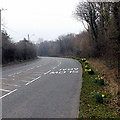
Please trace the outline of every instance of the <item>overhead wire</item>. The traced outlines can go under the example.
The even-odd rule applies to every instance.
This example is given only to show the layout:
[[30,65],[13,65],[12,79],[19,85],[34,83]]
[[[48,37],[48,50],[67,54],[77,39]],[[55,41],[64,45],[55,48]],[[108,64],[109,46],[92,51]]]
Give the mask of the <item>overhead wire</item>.
[[10,31],[20,35],[21,36],[22,35],[23,36],[27,36],[27,34],[23,34],[19,32],[18,32],[15,30],[11,29],[11,28],[6,26],[2,24],[1,25],[2,27]]

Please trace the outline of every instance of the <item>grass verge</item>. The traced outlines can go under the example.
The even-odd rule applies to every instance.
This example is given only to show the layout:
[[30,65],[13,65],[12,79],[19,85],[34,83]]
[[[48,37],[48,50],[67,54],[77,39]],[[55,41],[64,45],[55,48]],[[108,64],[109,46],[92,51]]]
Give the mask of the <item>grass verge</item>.
[[[110,105],[111,103],[112,97],[113,96],[105,91],[104,90],[105,85],[101,85],[96,82],[95,83],[96,77],[101,76],[100,73],[97,73],[94,68],[93,69],[89,62],[87,65],[87,67],[88,67],[95,72],[93,73],[95,74],[89,74],[86,70],[85,72],[86,66],[85,61],[84,63],[81,59],[73,57],[71,58],[78,60],[82,65],[83,69],[83,73],[82,78],[83,76],[83,81],[81,90],[80,101],[79,118],[87,118],[87,119],[89,118],[94,119],[98,118],[99,119],[103,119],[108,118],[106,119],[113,118],[120,119],[120,117],[117,113],[117,111],[115,107]],[[103,99],[103,103],[101,103],[97,100],[101,98],[99,97],[95,97],[98,95],[105,96],[100,99]]]

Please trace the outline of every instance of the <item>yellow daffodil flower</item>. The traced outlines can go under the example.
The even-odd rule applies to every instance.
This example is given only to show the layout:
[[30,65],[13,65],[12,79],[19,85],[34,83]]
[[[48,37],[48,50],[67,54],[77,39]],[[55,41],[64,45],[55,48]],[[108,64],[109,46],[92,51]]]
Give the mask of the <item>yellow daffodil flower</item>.
[[104,97],[106,96],[102,94],[102,97]]
[[91,69],[88,69],[88,71],[91,71]]

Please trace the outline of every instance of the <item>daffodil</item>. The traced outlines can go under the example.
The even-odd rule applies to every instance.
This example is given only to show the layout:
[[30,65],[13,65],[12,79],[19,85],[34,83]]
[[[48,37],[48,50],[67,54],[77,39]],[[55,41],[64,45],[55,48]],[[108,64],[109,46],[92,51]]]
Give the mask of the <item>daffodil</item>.
[[85,58],[81,58],[82,61],[86,61],[86,59]]
[[88,71],[91,71],[91,69],[88,69]]
[[100,77],[98,74],[98,79]]
[[102,97],[104,97],[106,96],[102,94]]
[[86,60],[85,63],[89,63],[90,62]]

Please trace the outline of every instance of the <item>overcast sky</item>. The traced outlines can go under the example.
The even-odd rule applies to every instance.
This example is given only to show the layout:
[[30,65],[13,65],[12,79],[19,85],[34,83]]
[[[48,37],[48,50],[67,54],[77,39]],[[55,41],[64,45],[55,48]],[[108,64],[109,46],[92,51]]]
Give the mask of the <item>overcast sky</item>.
[[8,28],[5,28],[10,36],[15,40],[13,41],[18,41],[24,38],[25,36],[27,39],[27,34],[30,34],[30,39],[36,41],[39,39],[37,38],[42,38],[46,40],[54,40],[60,35],[71,33],[77,33],[81,32],[84,28],[82,24],[82,23],[77,21],[72,14],[76,7],[76,6],[80,0],[0,0],[0,8],[8,9],[6,11],[2,11],[2,17],[4,25]]

